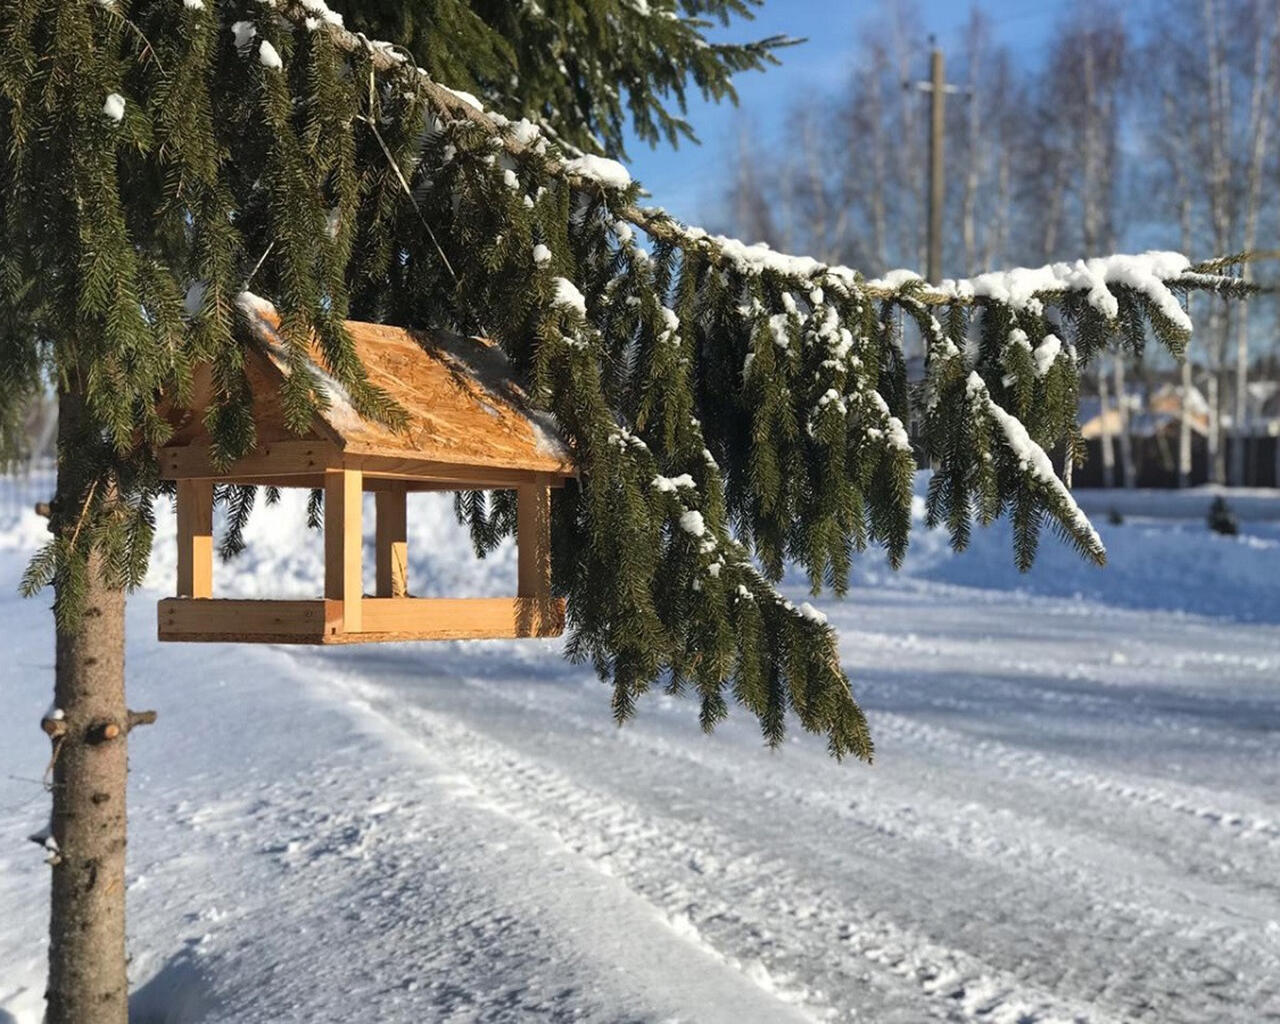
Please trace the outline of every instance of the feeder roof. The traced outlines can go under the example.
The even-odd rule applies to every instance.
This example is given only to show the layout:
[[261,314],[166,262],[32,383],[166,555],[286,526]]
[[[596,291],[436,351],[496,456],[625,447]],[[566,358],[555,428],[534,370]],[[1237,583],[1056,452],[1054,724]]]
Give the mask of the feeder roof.
[[[310,344],[308,368],[328,402],[313,421],[312,436],[337,446],[346,455],[401,458],[436,464],[526,471],[564,477],[574,475],[571,455],[551,414],[531,408],[502,351],[492,342],[439,330],[415,330],[348,320],[346,327],[371,383],[381,389],[408,414],[404,429],[396,430],[361,416],[352,406],[344,388],[324,368],[324,360],[316,340]],[[280,385],[291,370],[279,331],[280,319],[272,304],[246,293],[239,298],[258,345],[245,361],[260,443],[296,437],[285,429],[279,398]],[[171,445],[198,444],[204,440],[201,416],[190,414],[178,424]]]

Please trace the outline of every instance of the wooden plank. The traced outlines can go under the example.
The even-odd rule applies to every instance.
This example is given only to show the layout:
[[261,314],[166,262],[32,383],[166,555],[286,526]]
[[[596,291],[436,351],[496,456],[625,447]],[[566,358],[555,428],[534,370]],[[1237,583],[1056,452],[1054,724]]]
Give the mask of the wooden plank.
[[335,632],[340,628],[339,609],[336,604],[322,600],[264,600],[172,598],[161,600],[158,607],[158,638],[163,641],[188,640],[313,643],[321,642],[327,632]]
[[[291,488],[306,489],[324,489],[324,473],[320,472],[315,474],[277,475],[238,475],[232,480],[225,481],[228,483],[285,489]],[[222,483],[223,481],[210,479],[209,483]]]
[[362,627],[362,474],[357,468],[326,472],[325,479],[324,519],[325,543],[325,598],[342,602],[342,631],[360,632]]
[[323,644],[459,639],[554,637],[563,634],[566,608],[562,599],[514,598],[455,599],[367,598],[362,601],[365,631],[357,632],[343,631],[343,602],[328,600],[265,600],[168,598],[158,602],[158,639],[168,642],[207,642]]
[[[363,630],[359,635],[366,640],[382,639],[377,634],[393,634],[402,639],[467,639],[559,636],[564,630],[564,601],[552,598],[368,598],[363,601]],[[342,642],[356,642],[349,632]]]
[[518,596],[531,598],[544,598],[550,596],[551,578],[550,526],[550,490],[546,481],[521,486],[518,490],[517,538],[518,550]]
[[207,480],[180,480],[177,485],[176,504],[177,534],[177,581],[176,592],[179,597],[209,599],[212,595],[213,546],[212,527],[213,499],[213,483]]
[[273,442],[262,445],[251,454],[237,461],[225,470],[215,470],[209,456],[210,448],[201,445],[164,447],[157,451],[161,478],[168,479],[203,478],[231,481],[244,477],[281,477],[316,474],[342,465],[342,453],[336,446],[322,441],[298,440]]
[[406,490],[404,482],[392,482],[390,489],[377,491],[375,496],[376,514],[376,593],[378,597],[407,597],[407,523]]
[[386,477],[457,485],[457,489],[509,489],[542,480],[553,486],[562,486],[565,478],[573,476],[572,472],[551,473],[526,469],[473,465],[382,454],[362,454],[357,448],[349,447],[343,453],[341,464],[346,467],[360,469],[369,477]]
[[[224,470],[214,469],[209,456],[210,448],[201,444],[162,447],[157,453],[161,478],[166,479],[211,479],[224,482],[238,482],[284,486],[306,486],[326,471],[341,468],[361,470],[370,480],[395,479],[422,483],[445,489],[509,489],[544,478],[550,486],[563,486],[564,480],[574,475],[572,471],[551,472],[446,462],[401,456],[364,454],[317,440],[268,442]],[[306,483],[294,478],[309,477]]]
[[501,480],[511,480],[518,477],[527,479],[536,474],[542,474],[563,479],[576,476],[576,469],[570,462],[554,457],[530,457],[514,462],[499,457],[494,458],[482,453],[455,453],[436,451],[420,454],[401,446],[372,444],[349,439],[342,448],[349,459],[384,461],[389,464],[404,462],[428,467],[443,476],[472,479],[483,476]]

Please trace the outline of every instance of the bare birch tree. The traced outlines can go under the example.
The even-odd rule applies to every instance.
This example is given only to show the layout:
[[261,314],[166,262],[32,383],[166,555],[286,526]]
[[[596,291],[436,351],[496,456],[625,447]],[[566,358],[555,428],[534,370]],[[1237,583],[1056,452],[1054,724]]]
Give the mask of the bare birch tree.
[[[1276,158],[1278,64],[1276,0],[1175,0],[1161,6],[1161,17],[1150,20],[1144,56],[1138,63],[1144,88],[1158,93],[1161,105],[1148,111],[1143,133],[1147,147],[1164,156],[1145,193],[1157,202],[1141,214],[1150,223],[1167,221],[1170,205],[1179,211],[1180,245],[1191,251],[1207,251],[1218,245],[1223,251],[1274,247],[1278,224],[1276,204],[1267,200]],[[1244,483],[1251,339],[1266,303],[1249,312],[1206,299],[1197,303],[1206,322],[1195,333],[1203,356],[1210,479],[1224,484],[1228,479],[1224,424],[1224,401],[1230,402],[1233,437],[1230,481]],[[1180,472],[1189,472],[1190,429],[1189,418],[1180,441]],[[1191,397],[1191,368],[1184,372],[1184,396]],[[1187,105],[1185,96],[1204,95],[1204,103]],[[1234,368],[1228,367],[1228,347],[1234,341]],[[1255,268],[1248,267],[1242,272],[1252,277]]]
[[[1123,18],[1115,9],[1093,2],[1074,10],[1053,35],[1045,70],[1039,82],[1028,193],[1031,216],[1037,208],[1044,211],[1043,260],[1070,258],[1083,252],[1114,251],[1120,236],[1122,167],[1120,142],[1127,78],[1125,70],[1130,44]],[[1107,381],[1102,363],[1097,372],[1104,486],[1114,486],[1117,440],[1122,483],[1131,487],[1136,479],[1128,423],[1128,399],[1123,358],[1117,354],[1110,362],[1112,381]]]
[[[1041,52],[1012,57],[979,5],[956,35],[942,40],[949,80],[963,88],[948,104],[946,145],[953,174],[944,221],[944,264],[953,274],[1004,263],[1036,264],[1121,248],[1175,247],[1190,254],[1280,248],[1280,205],[1271,200],[1280,177],[1276,140],[1280,132],[1280,13],[1274,0],[1149,0],[1147,8],[1091,0],[1058,24]],[[805,96],[778,132],[752,136],[748,151],[782,136],[784,156],[741,170],[728,211],[732,231],[879,272],[897,266],[924,269],[926,97],[908,85],[924,76],[929,48],[927,28],[910,0],[904,0],[865,27],[850,57],[847,85],[829,96]],[[1178,479],[1190,481],[1198,385],[1207,399],[1210,470],[1215,481],[1228,477],[1223,423],[1235,423],[1231,480],[1242,481],[1250,372],[1274,315],[1266,298],[1243,310],[1206,296],[1191,308],[1199,329],[1180,373],[1185,412],[1178,430]],[[1127,388],[1136,366],[1106,356],[1090,375],[1102,405],[1102,460],[1105,477],[1131,485],[1137,481]]]

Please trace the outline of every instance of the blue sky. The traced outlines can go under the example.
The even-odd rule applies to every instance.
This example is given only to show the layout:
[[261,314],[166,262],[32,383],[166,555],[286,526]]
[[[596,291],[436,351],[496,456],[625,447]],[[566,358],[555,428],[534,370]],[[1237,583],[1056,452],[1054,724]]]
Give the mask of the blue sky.
[[[691,102],[689,116],[702,141],[702,146],[683,145],[674,152],[669,146],[653,150],[641,143],[629,144],[631,173],[653,194],[653,201],[680,217],[697,223],[712,217],[730,176],[736,137],[744,124],[751,124],[767,136],[791,106],[804,97],[838,92],[856,42],[859,26],[880,14],[887,4],[876,0],[767,0],[754,23],[741,24],[726,35],[742,39],[777,34],[808,38],[805,44],[782,51],[782,66],[737,78],[740,107]],[[982,5],[991,20],[996,37],[1016,49],[1037,51],[1062,13],[1074,5],[1071,0],[986,0]],[[969,3],[944,0],[919,0],[921,49],[920,72],[923,77],[927,67],[927,37],[933,33],[945,44],[968,20]]]

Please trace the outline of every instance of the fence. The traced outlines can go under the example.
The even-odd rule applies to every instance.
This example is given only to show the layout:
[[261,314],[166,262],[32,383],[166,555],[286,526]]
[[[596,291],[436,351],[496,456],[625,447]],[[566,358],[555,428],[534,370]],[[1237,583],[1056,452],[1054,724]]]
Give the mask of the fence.
[[[1140,488],[1169,489],[1178,487],[1178,436],[1159,436],[1133,437],[1132,446],[1136,477],[1133,485]],[[1280,487],[1280,454],[1276,437],[1268,436],[1245,437],[1245,477],[1241,485],[1248,487]],[[1084,466],[1076,469],[1073,475],[1073,485],[1082,488],[1099,488],[1103,486],[1103,464],[1100,441],[1090,439],[1087,443],[1087,458]],[[1206,439],[1196,434],[1192,444],[1192,461],[1189,485],[1196,486],[1208,483],[1210,478],[1210,464]],[[1224,438],[1226,466],[1231,467],[1233,450],[1239,440],[1233,435]],[[1114,471],[1116,484],[1121,480],[1121,470],[1118,463]],[[1119,446],[1116,442],[1117,464],[1119,457]]]

